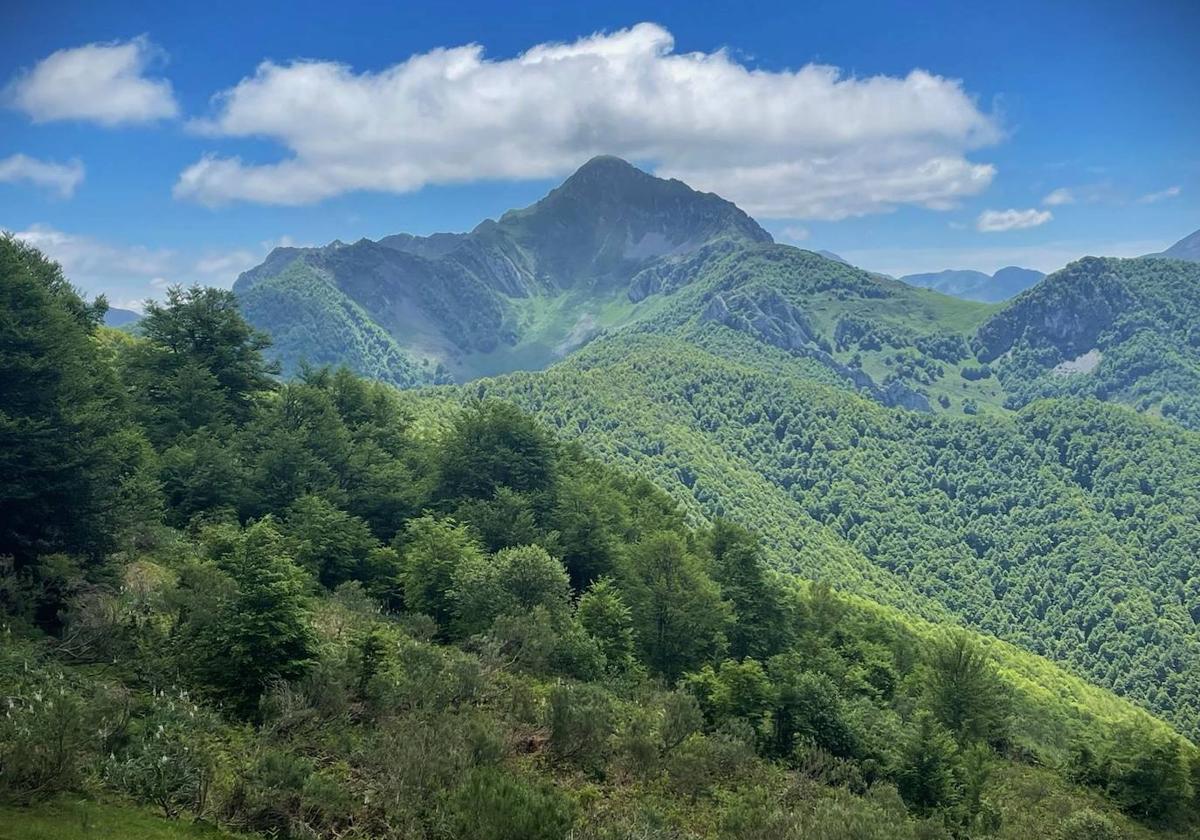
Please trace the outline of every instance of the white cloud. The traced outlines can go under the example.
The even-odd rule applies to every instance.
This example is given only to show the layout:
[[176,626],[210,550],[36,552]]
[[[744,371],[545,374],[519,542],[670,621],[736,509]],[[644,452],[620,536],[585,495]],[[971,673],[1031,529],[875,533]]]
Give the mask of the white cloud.
[[84,178],[85,173],[83,165],[77,158],[64,164],[41,160],[22,154],[15,154],[0,160],[0,181],[9,183],[28,182],[56,193],[63,198],[69,198]]
[[1065,188],[1059,188],[1054,190],[1044,197],[1041,203],[1046,206],[1061,206],[1075,203],[1076,198],[1072,190]]
[[593,154],[611,153],[653,165],[660,174],[683,178],[697,188],[716,191],[765,217],[829,219],[887,211],[905,203],[941,209],[986,188],[996,172],[990,164],[969,162],[966,153],[1001,139],[996,118],[981,111],[960,83],[917,69],[902,77],[851,77],[830,66],[808,65],[794,72],[751,69],[725,52],[675,54],[672,34],[657,25],[643,23],[626,30],[589,36],[568,44],[540,44],[511,59],[488,60],[479,45],[432,50],[377,72],[357,73],[345,65],[321,61],[268,62],[214,100],[215,115],[192,126],[213,137],[260,137],[275,140],[289,152],[283,159],[266,164],[208,153],[180,174],[175,195],[209,204],[239,201],[302,205],[358,189],[407,193],[428,184],[559,177]]
[[179,111],[169,80],[146,77],[148,68],[162,53],[145,38],[140,37],[126,42],[96,43],[55,52],[13,80],[5,91],[9,104],[24,112],[36,122],[63,120],[93,121],[108,126],[148,122],[176,116]]
[[1002,232],[1030,228],[1039,226],[1051,220],[1053,216],[1050,211],[1033,208],[1022,210],[1013,209],[1003,210],[984,210],[976,220],[976,229],[981,232]]
[[126,308],[141,308],[131,305],[148,297],[158,298],[169,285],[190,285],[194,283],[230,288],[240,273],[259,263],[276,243],[263,241],[257,248],[237,248],[226,251],[212,251],[185,253],[177,250],[111,243],[94,237],[66,232],[39,223],[12,235],[27,242],[61,264],[68,279],[90,296],[104,293],[113,304]]
[[786,240],[795,243],[806,241],[810,236],[810,232],[807,228],[797,225],[794,225],[783,228],[779,235]]
[[1139,197],[1136,201],[1141,204],[1147,204],[1156,203],[1163,200],[1179,196],[1182,191],[1181,186],[1171,186],[1163,190],[1146,194]]

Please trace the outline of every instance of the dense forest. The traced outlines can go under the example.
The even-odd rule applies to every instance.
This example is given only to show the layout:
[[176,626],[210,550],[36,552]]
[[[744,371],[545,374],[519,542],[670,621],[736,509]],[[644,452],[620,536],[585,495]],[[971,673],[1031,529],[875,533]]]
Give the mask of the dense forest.
[[[1188,831],[1197,819],[1200,752],[1160,721],[1031,655],[946,623],[935,624],[772,568],[781,552],[711,505],[681,504],[646,480],[601,464],[508,401],[398,392],[338,369],[309,369],[282,383],[228,291],[173,288],[164,303],[150,305],[135,337],[100,326],[106,303],[83,301],[53,262],[7,238],[0,242],[0,597],[4,614],[0,666],[0,822],[33,825],[67,795],[128,812],[130,820],[202,821],[213,830],[298,838],[728,838],[1149,837]],[[782,465],[815,519],[880,556],[900,558],[911,518],[891,528],[844,511],[846,491],[795,462]],[[1064,434],[1063,409],[1050,405],[1020,418],[1031,450],[1052,449],[1081,485],[1126,488],[1108,495],[1124,517],[1146,517],[1139,492]],[[764,405],[775,439],[794,452],[836,448]],[[959,499],[971,494],[969,455],[950,445],[942,471]],[[949,433],[929,419],[899,415],[896,438]],[[934,516],[943,539],[965,539],[950,507]],[[698,406],[734,385],[714,379],[712,397],[679,390]],[[964,430],[1009,445],[1007,427]],[[1115,420],[1094,412],[1098,444]],[[874,472],[903,482],[903,469],[889,465]],[[760,447],[753,421],[744,446]]]

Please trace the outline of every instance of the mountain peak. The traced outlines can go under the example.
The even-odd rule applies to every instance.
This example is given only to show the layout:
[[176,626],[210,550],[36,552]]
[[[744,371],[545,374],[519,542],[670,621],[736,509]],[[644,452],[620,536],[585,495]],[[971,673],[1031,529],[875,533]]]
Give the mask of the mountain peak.
[[646,174],[624,159],[614,155],[601,154],[593,157],[580,166],[572,176],[587,175],[591,173],[603,173],[609,176],[623,172],[628,173]]
[[585,197],[590,200],[627,201],[641,193],[663,190],[677,190],[680,186],[690,191],[682,182],[661,179],[642,170],[621,158],[609,155],[598,155],[583,164],[557,188],[548,195],[547,199],[560,195]]
[[1159,256],[1194,261],[1200,261],[1200,229],[1178,241],[1166,250],[1155,256]]

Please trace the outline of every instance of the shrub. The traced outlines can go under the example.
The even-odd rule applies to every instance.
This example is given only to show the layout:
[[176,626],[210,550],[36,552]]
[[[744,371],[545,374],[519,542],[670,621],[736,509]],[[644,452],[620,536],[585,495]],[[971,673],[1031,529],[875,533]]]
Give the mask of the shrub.
[[1089,809],[1084,809],[1073,814],[1061,823],[1056,836],[1057,840],[1124,840],[1125,834],[1105,815]]
[[447,805],[450,836],[483,840],[560,840],[566,836],[575,820],[576,809],[572,800],[549,784],[528,782],[495,768],[474,769],[464,782],[450,796]]
[[174,818],[187,809],[200,816],[206,809],[216,767],[220,725],[214,714],[194,704],[185,692],[156,692],[151,697],[145,714],[134,721],[125,747],[109,761],[105,775],[110,783],[139,801],[157,806],[167,817]]

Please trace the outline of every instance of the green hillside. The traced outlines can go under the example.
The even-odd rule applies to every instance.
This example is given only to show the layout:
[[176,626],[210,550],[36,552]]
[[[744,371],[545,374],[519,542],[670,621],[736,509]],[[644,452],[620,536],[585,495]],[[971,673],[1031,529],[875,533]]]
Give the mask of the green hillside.
[[[682,506],[645,478],[601,463],[507,401],[454,402],[455,392],[414,393],[325,368],[279,383],[228,291],[177,290],[148,310],[136,338],[100,327],[104,307],[85,304],[55,266],[26,245],[0,239],[0,381],[8,398],[0,407],[0,589],[4,642],[0,647],[0,836],[218,837],[563,840],[583,838],[1002,838],[1184,838],[1200,821],[1193,779],[1200,775],[1200,752],[1160,719],[1024,650],[772,568],[812,564],[825,546],[842,548],[846,586],[902,587],[827,522],[811,517],[806,557],[731,521],[702,519],[699,490]],[[693,445],[719,448],[708,403],[727,413],[763,374],[691,349],[694,371],[714,378],[714,391],[688,389],[685,375],[657,405],[610,404],[691,426],[679,399],[693,407],[704,429]],[[631,351],[600,341],[569,366],[503,379],[526,402],[558,374],[564,387],[616,363],[631,383],[675,364],[659,338],[623,363],[603,355]],[[816,412],[935,427],[948,421],[890,410],[836,387],[799,383]],[[647,431],[642,455],[672,455],[665,436]],[[760,407],[741,401],[756,451]],[[640,458],[611,433],[601,439],[633,462]],[[828,453],[839,449],[833,428],[818,439]],[[718,478],[724,473],[697,457],[694,468]],[[742,378],[721,380],[723,364]]]
[[738,335],[712,334],[699,343],[643,335],[600,342],[545,373],[515,375],[468,386],[468,394],[492,394],[514,400],[604,459],[653,478],[697,516],[729,516],[764,534],[775,564],[935,619],[950,616],[1048,657],[1162,714],[1192,735],[1200,722],[1200,688],[1193,676],[1200,664],[1200,597],[1192,573],[1197,538],[1200,440],[1192,433],[1094,401],[1037,402],[1014,416],[952,418],[894,410],[797,376],[792,360],[754,354]]

